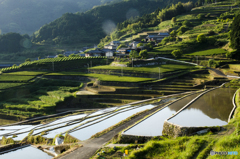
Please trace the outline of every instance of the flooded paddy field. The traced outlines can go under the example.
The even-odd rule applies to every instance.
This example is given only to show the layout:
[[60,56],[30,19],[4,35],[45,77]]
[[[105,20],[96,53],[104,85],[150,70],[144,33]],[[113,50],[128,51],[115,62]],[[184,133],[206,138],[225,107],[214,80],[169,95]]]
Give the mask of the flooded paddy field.
[[205,94],[198,99],[180,113],[169,120],[168,121],[175,124],[182,126],[190,127],[192,126],[196,127],[209,126],[222,126],[227,124],[228,122],[228,118],[233,108],[232,99],[236,89],[232,88],[219,88]]
[[165,120],[174,114],[189,102],[197,96],[200,94],[198,93],[191,95],[181,99],[174,103],[162,109],[151,116],[150,116],[142,121],[131,128],[127,130],[122,134],[126,135],[143,136],[161,136],[162,134],[163,125]]
[[3,159],[50,159],[54,157],[38,149],[31,146],[27,146],[27,147],[22,148],[10,151],[11,152],[0,154],[0,158]]

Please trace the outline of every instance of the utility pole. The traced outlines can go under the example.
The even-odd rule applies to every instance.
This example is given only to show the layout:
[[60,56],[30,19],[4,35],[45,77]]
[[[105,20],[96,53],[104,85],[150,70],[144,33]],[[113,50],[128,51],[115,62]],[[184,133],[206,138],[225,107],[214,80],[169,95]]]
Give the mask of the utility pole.
[[159,80],[160,78],[160,66],[159,68]]
[[88,68],[88,74],[89,72],[89,64],[87,62]]
[[54,60],[52,63],[53,70],[54,72]]
[[132,68],[133,66],[133,57],[132,59]]
[[123,77],[123,67],[121,67],[121,74]]
[[194,56],[197,58],[197,65],[198,63],[198,56]]

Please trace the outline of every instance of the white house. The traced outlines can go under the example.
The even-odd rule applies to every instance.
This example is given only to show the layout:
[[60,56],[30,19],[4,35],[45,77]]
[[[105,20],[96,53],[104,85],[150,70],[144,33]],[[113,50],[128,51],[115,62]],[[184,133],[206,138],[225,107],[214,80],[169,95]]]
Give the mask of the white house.
[[118,41],[112,41],[111,40],[110,45],[116,46],[119,46],[121,43]]

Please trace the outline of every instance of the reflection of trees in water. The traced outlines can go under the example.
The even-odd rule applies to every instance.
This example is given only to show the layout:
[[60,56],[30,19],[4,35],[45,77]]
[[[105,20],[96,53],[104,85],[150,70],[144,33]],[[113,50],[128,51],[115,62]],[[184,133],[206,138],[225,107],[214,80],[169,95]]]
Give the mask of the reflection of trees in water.
[[236,90],[231,88],[221,88],[214,90],[204,95],[200,98],[192,105],[188,108],[189,110],[192,109],[198,109],[202,111],[203,113],[211,118],[218,118],[227,122],[229,115],[233,107],[232,102],[232,98]]
[[178,111],[184,106],[200,94],[198,93],[193,95],[192,95],[180,100],[179,101],[175,103],[170,106],[169,107],[171,111],[176,111],[177,112]]

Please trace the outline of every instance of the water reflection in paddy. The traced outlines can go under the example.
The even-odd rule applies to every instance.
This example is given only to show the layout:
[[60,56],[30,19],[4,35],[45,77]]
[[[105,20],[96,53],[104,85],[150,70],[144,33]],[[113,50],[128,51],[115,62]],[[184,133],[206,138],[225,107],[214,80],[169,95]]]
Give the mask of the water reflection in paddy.
[[236,90],[237,89],[229,88],[219,88],[205,94],[192,104],[186,109],[181,112],[176,116],[170,119],[169,122],[177,124],[183,126],[219,126],[226,125],[228,120],[229,115],[231,111],[233,108],[232,102],[232,98]]
[[144,110],[153,108],[155,106],[151,105],[147,105],[145,106],[139,107],[135,109],[134,109],[124,112],[118,114],[105,120],[98,123],[85,128],[79,130],[71,133],[69,134],[79,139],[80,140],[86,140],[90,138],[93,135],[115,124],[116,124],[121,121],[127,118],[136,113]]
[[0,155],[0,158],[3,159],[49,159],[53,158],[53,157],[42,151],[33,147],[29,146],[30,147],[27,147],[13,151],[11,151],[11,152]]
[[133,127],[127,130],[127,131],[123,133],[127,135],[146,136],[161,136],[162,134],[163,125],[165,120],[182,108],[185,105],[197,96],[200,94],[195,94],[184,98],[161,110],[156,113],[148,118],[147,118]]

